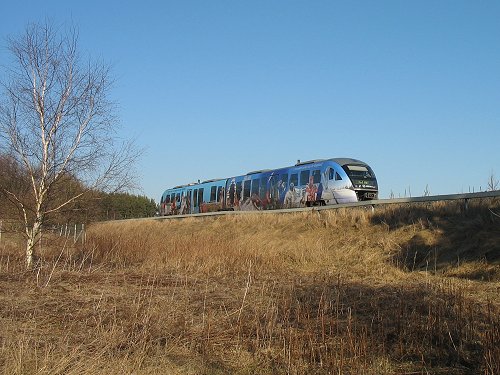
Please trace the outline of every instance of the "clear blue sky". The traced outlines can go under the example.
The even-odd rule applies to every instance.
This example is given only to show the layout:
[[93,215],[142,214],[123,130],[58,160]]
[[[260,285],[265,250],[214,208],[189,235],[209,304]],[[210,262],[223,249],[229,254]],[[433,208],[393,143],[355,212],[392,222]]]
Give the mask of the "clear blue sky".
[[22,32],[28,22],[43,22],[46,18],[63,27],[73,24],[79,28],[81,51],[111,64],[117,81],[111,96],[119,103],[120,135],[134,138],[147,151],[138,164],[142,193],[157,200],[165,188],[198,180],[242,174],[252,170],[292,165],[297,160],[338,157],[356,157],[371,165],[377,176],[382,197],[404,195],[410,189],[413,196],[421,195],[428,184],[431,194],[458,193],[485,187],[492,172],[500,180],[500,1],[284,1],[64,1],[36,1],[6,1],[2,4],[0,20],[0,64],[6,63],[5,38]]

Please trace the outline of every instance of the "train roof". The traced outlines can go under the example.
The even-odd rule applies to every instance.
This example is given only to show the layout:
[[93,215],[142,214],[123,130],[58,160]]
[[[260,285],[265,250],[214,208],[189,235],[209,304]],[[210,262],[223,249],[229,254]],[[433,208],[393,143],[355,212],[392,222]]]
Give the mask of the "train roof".
[[[327,161],[332,161],[337,163],[342,166],[348,164],[367,164],[359,160],[350,158],[332,158],[330,159],[316,159],[302,162],[298,160],[295,166],[302,166],[317,163],[321,163]],[[283,167],[286,168],[291,168],[289,167]],[[279,168],[282,169],[284,168]]]
[[258,170],[249,172],[245,175],[251,175],[255,174],[269,172],[273,170],[271,169],[265,169],[263,170]]
[[171,190],[176,189],[183,188],[185,187],[194,185],[194,183],[191,183],[187,184],[175,186],[172,188],[166,190]]
[[364,162],[356,159],[348,158],[333,158],[331,159],[327,159],[337,163],[342,166],[343,166],[347,164],[362,164],[367,165]]
[[196,185],[200,185],[208,183],[212,183],[222,181],[226,181],[226,179],[212,179],[201,182],[194,182],[186,184],[174,186],[174,187],[166,189],[164,193],[170,190],[183,189],[181,188],[191,187]]
[[[271,172],[297,167],[301,167],[317,163],[321,163],[331,161],[335,162],[341,166],[349,164],[359,164],[368,165],[361,160],[350,158],[332,158],[330,159],[317,159],[305,161],[301,162],[299,159],[295,165],[282,167],[281,168],[265,169],[248,172],[246,176],[262,173]],[[244,176],[246,175],[238,175],[240,176]],[[234,176],[237,177],[239,176]]]
[[225,181],[227,179],[218,178],[216,179],[212,179],[206,180],[198,184],[200,184],[209,183],[221,181]]
[[316,160],[311,160],[302,162],[298,161],[295,165],[295,166],[299,166],[311,164],[317,163],[325,161],[325,159],[314,159]]

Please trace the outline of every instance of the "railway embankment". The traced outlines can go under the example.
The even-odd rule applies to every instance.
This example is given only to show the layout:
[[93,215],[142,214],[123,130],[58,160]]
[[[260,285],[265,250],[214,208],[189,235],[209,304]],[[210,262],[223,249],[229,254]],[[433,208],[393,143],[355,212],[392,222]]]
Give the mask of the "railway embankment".
[[16,259],[13,248],[3,248],[0,264],[0,285],[2,289],[0,366],[10,373],[50,372],[71,373],[111,373],[270,374],[279,373],[302,374],[413,374],[417,373],[490,374],[500,373],[500,216],[500,202],[497,198],[471,202],[465,212],[459,202],[445,202],[393,205],[375,209],[360,208],[281,214],[234,215],[176,220],[121,221],[95,224],[88,229],[86,245],[75,247],[61,243],[45,250],[43,267],[36,273],[24,273],[22,258]]

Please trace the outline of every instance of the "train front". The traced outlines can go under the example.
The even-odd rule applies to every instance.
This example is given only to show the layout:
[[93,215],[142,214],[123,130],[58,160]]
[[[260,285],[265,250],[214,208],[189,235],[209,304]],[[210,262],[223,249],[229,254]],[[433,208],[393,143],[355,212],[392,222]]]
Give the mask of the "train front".
[[352,185],[359,201],[378,199],[378,185],[376,177],[370,166],[361,161],[353,159],[344,159],[340,164],[348,176],[352,183]]

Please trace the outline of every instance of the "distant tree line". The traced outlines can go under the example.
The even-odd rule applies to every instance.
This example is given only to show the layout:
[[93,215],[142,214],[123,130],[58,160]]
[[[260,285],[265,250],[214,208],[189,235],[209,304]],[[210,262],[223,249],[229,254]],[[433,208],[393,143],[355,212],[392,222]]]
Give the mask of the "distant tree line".
[[[44,225],[50,225],[68,223],[85,223],[97,221],[150,217],[156,214],[157,206],[154,200],[144,196],[125,193],[110,193],[94,190],[85,195],[84,199],[76,200],[48,218]],[[30,184],[29,175],[15,159],[5,154],[0,154],[0,203],[0,220],[10,220],[14,221],[19,218],[18,206],[5,191],[16,191],[18,195],[29,200],[30,194]],[[73,176],[66,176],[58,182],[57,186],[51,193],[51,199],[57,203],[65,201],[71,196],[87,190],[85,186]]]
[[111,194],[101,193],[101,197],[98,204],[100,216],[101,220],[138,218],[155,216],[157,210],[157,206],[154,200],[145,196],[133,195],[126,193],[115,193]]

